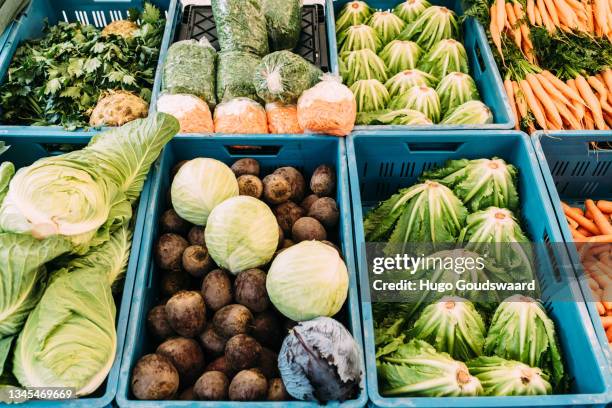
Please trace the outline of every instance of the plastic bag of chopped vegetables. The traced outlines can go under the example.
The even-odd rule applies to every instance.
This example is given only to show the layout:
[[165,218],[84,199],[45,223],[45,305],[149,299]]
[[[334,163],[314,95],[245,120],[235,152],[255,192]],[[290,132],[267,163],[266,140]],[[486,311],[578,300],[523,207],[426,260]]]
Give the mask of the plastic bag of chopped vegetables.
[[245,51],[254,53],[261,56],[268,54],[269,50],[267,27],[266,20],[262,5],[262,0],[212,0],[212,9],[220,45],[222,51]]
[[163,71],[163,91],[173,94],[190,94],[195,95],[205,100],[212,109],[216,104],[215,89],[216,85],[215,70],[217,54],[206,38],[202,38],[200,41],[192,40],[179,41],[171,45],[167,53]]
[[340,77],[328,74],[323,76],[322,81],[310,89],[303,93],[298,102],[298,119],[300,126],[304,128],[306,132],[321,133],[338,136],[346,136],[351,132],[355,124],[357,108],[355,97],[349,88],[342,84]]
[[201,99],[193,95],[183,94],[165,94],[160,97],[157,102],[157,111],[167,113],[175,117],[179,120],[181,133],[214,133],[214,126],[211,112],[207,104]]
[[297,105],[287,105],[279,103],[268,103],[265,107],[267,115],[269,129],[271,134],[299,134],[304,133],[304,129],[299,124],[297,114]]
[[217,106],[214,115],[215,132],[219,133],[240,134],[268,134],[268,126],[266,112],[260,104],[248,98],[237,98],[223,103]]
[[257,93],[253,81],[253,75],[261,61],[260,57],[250,52],[234,51],[224,51],[219,53],[219,57],[217,75],[217,97],[220,102],[228,101],[240,97],[246,97],[254,100],[258,100]]
[[267,25],[269,44],[272,51],[285,50],[293,50],[298,44],[301,30],[302,14],[302,0],[263,0],[263,7]]

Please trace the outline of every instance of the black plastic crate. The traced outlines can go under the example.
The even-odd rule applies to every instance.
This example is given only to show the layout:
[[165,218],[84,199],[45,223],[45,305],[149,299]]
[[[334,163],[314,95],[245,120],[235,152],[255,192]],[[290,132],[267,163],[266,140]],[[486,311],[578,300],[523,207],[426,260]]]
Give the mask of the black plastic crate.
[[[315,5],[304,5],[302,9],[302,28],[300,40],[297,48],[295,52],[303,57],[326,72],[330,72],[329,56],[327,42],[325,15],[324,6],[317,4]],[[181,25],[177,31],[177,40],[195,39],[198,40],[204,36],[207,38],[215,49],[219,51],[219,46],[215,22],[213,16],[211,6],[202,6],[190,5],[185,8]]]

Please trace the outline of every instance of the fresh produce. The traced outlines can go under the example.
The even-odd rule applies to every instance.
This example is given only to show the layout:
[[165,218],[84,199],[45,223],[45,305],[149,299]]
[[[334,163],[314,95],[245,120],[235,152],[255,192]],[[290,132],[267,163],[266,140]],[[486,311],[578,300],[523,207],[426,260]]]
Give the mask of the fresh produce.
[[362,24],[365,24],[374,11],[372,10],[365,1],[350,1],[345,4],[338,17],[336,23],[336,33],[342,32],[351,26]]
[[425,54],[419,63],[418,68],[423,71],[427,72],[440,79],[453,72],[458,72],[469,73],[469,69],[466,51],[464,47],[460,42],[453,39],[446,39],[438,42]]
[[205,233],[206,241],[209,252],[216,264],[236,274],[247,269],[264,265],[272,259],[279,240],[278,227],[273,213],[263,202],[248,196],[238,196],[226,200],[214,207],[208,218]]
[[324,75],[321,82],[303,93],[298,102],[298,121],[300,126],[307,132],[322,133],[339,136],[347,136],[353,129],[356,117],[356,102],[355,97],[348,87],[344,86],[341,82],[340,78],[332,75]]
[[540,367],[550,378],[550,382],[555,390],[563,386],[565,374],[555,330],[555,326],[553,322],[547,315],[543,305],[536,300],[515,294],[500,304],[493,317],[485,342],[485,354],[494,354],[503,358],[519,361],[533,367]]
[[29,4],[31,2],[28,0],[17,0],[15,1],[5,1],[0,7],[0,33],[5,33],[9,26]]
[[241,134],[264,134],[268,133],[268,129],[267,116],[264,108],[252,99],[242,97],[230,100],[219,104],[215,110],[214,115],[215,133]]
[[398,110],[385,110],[373,112],[367,112],[359,113],[357,117],[356,123],[360,125],[431,125],[433,123],[426,115],[419,111],[408,109],[400,109]]
[[265,56],[255,71],[253,77],[253,81],[258,97],[268,103],[274,102],[287,103],[295,103],[303,92],[318,83],[323,73],[320,69],[311,64],[303,58],[290,51],[278,51]]
[[250,52],[242,51],[221,51],[218,56],[217,79],[217,97],[220,102],[227,102],[237,98],[249,98],[255,100],[258,98],[256,89],[253,80],[254,74],[258,68],[262,60],[259,56]]
[[91,114],[89,124],[92,126],[121,126],[136,119],[146,117],[149,109],[148,103],[141,98],[129,92],[121,91],[109,91],[108,93],[100,95],[100,99]]
[[357,81],[351,86],[351,90],[355,96],[357,103],[357,110],[360,112],[369,112],[382,110],[388,104],[389,98],[389,94],[385,86],[381,82],[376,79],[370,79],[368,80],[361,80]]
[[[114,361],[116,351],[115,306],[110,287],[115,279],[126,269],[131,243],[130,230],[125,226],[115,232],[106,243],[54,273],[41,299],[29,316],[16,342],[13,363],[13,373],[23,387],[74,387],[77,396],[90,395],[103,383]],[[115,251],[115,243],[119,243],[119,249]]]
[[176,117],[180,124],[180,133],[214,133],[214,125],[211,112],[207,103],[203,100],[193,95],[185,94],[164,94],[157,100],[157,111],[166,113]]
[[453,190],[458,198],[462,200],[471,212],[483,210],[493,206],[507,208],[516,212],[519,208],[519,200],[517,186],[518,169],[513,165],[508,164],[502,159],[495,157],[491,159],[463,160],[450,160],[441,168],[424,172],[420,179],[427,180],[435,180]]
[[513,396],[536,395],[546,395],[552,393],[552,388],[548,380],[548,376],[541,369],[532,367],[516,361],[508,360],[495,356],[490,357],[482,356],[468,362],[467,363],[470,373],[474,375],[481,383],[484,391],[484,395],[491,396]]
[[335,249],[321,242],[311,241],[303,241],[283,251],[274,259],[267,276],[266,287],[272,303],[285,316],[296,321],[305,321],[321,316],[333,316],[339,311],[347,297],[348,289],[348,274],[346,266]]
[[452,72],[443,77],[436,88],[436,93],[439,95],[442,112],[446,112],[451,111],[466,102],[473,100],[479,100],[479,93],[474,81],[469,75],[459,72]]
[[440,124],[467,125],[479,125],[493,123],[494,118],[492,112],[485,104],[480,101],[473,101],[475,100],[466,102],[445,114]]
[[205,226],[212,210],[219,204],[229,198],[237,196],[239,192],[238,185],[234,174],[228,166],[217,160],[206,158],[196,158],[182,165],[172,182],[171,193],[173,207],[180,217],[196,225]]
[[419,340],[413,340],[408,343],[403,344],[391,353],[382,357],[379,367],[379,374],[383,379],[382,394],[386,396],[399,396],[403,395],[425,397],[464,396],[476,396],[483,393],[483,389],[479,379],[471,375],[464,363],[454,360],[446,353],[439,353],[429,343]]
[[132,38],[138,29],[138,25],[134,22],[129,20],[117,20],[112,22],[103,28],[102,33],[103,36],[107,36],[114,35],[122,37],[126,39]]
[[385,85],[389,92],[391,100],[408,92],[408,90],[416,86],[423,86],[432,87],[436,84],[437,80],[435,77],[430,74],[424,72],[417,69],[410,69],[398,73],[387,81]]
[[341,72],[342,77],[349,86],[353,85],[356,81],[366,79],[376,79],[383,82],[387,80],[387,75],[385,63],[375,52],[369,49],[364,49],[362,50],[347,52],[340,54],[340,58],[343,62],[344,69]]
[[150,167],[156,159],[164,145],[176,134],[179,128],[178,122],[171,116],[161,113],[144,120],[138,120],[122,127],[97,135],[86,148],[62,155],[44,158],[27,167],[20,169],[12,180],[8,193],[0,209],[0,228],[4,231],[31,235],[38,239],[56,235],[65,236],[75,245],[74,251],[82,254],[108,240],[110,232],[128,221],[132,215],[131,206],[139,196]]
[[290,105],[275,103],[268,103],[265,107],[268,121],[269,131],[273,134],[299,134],[304,133],[304,129],[300,125],[298,121],[297,110],[297,105]]
[[401,32],[398,39],[414,41],[426,50],[430,49],[438,42],[445,39],[457,38],[459,33],[459,25],[455,13],[447,8],[438,6],[430,6],[423,11],[416,20],[408,24],[404,31]]
[[486,332],[484,321],[472,303],[464,299],[456,297],[444,297],[437,302],[429,305],[423,311],[408,333],[409,337],[426,341],[435,347],[438,352],[444,352],[456,359],[463,361],[482,355]]
[[272,51],[289,50],[293,50],[298,44],[300,36],[302,19],[302,4],[300,0],[263,0],[263,9],[267,24],[268,38],[271,50]]
[[[257,0],[213,0],[211,4],[220,46],[223,52],[232,51],[238,51],[252,53],[261,56],[268,54],[269,50],[268,35],[266,19],[261,1]],[[239,68],[237,65],[232,68]]]
[[166,303],[165,308],[168,323],[174,332],[184,337],[194,337],[203,330],[206,322],[206,310],[204,301],[199,292],[182,290],[172,296]]
[[376,11],[371,16],[367,24],[375,30],[382,42],[383,46],[395,39],[403,30],[405,26],[405,22],[400,18],[389,11]]
[[354,25],[349,27],[338,35],[338,39],[339,53],[342,54],[342,53],[368,49],[376,53],[384,46],[383,42],[376,30],[368,25],[364,24]]
[[[1,205],[8,191],[10,181],[15,173],[15,168],[12,162],[6,161],[0,164],[0,205]],[[3,143],[0,142],[0,154],[2,154],[4,149]]]
[[[425,242],[454,242],[458,237],[467,216],[467,210],[461,202],[450,189],[435,181],[425,181],[424,183],[415,185],[401,190],[386,201],[381,203],[366,215],[364,222],[365,238],[367,242],[375,242],[386,241],[392,244],[401,245],[406,243]],[[436,219],[435,224],[425,220]]]
[[353,398],[357,393],[363,372],[358,345],[348,331],[339,323],[335,320],[327,317],[319,317],[315,319],[300,323],[291,329],[290,333],[284,340],[279,356],[278,361],[282,379],[288,393],[295,398],[300,400],[324,402],[335,400],[343,401]]
[[411,41],[393,40],[387,44],[379,54],[386,66],[387,72],[389,76],[396,75],[402,71],[415,69],[420,58],[423,52],[419,45]]
[[399,17],[407,23],[411,23],[417,19],[427,8],[431,7],[431,4],[426,0],[406,0],[400,3],[393,9],[393,13]]
[[[138,27],[128,41],[120,35],[106,35],[92,25],[83,25],[79,23],[60,23],[54,26],[45,26],[42,38],[25,41],[17,50],[10,65],[8,78],[0,87],[0,102],[3,123],[14,125],[60,125],[70,129],[88,126],[91,112],[103,93],[112,90],[123,90],[132,93],[149,103],[165,25],[161,11],[146,2],[141,13],[129,13],[130,22],[139,22]],[[16,4],[12,1],[5,3],[3,7]],[[4,13],[1,8],[3,18],[10,15]]]
[[134,395],[137,399],[160,400],[171,398],[175,395],[179,387],[179,376],[178,372],[170,360],[163,356],[156,354],[148,354],[141,358],[136,364],[132,372],[131,388]]
[[201,40],[185,40],[174,43],[169,47],[163,69],[163,81],[162,92],[173,94],[191,94],[204,100],[213,110],[217,102],[215,90],[216,86],[216,71],[217,53],[204,36]]
[[389,105],[390,109],[411,109],[421,112],[427,116],[432,122],[436,123],[440,121],[441,113],[440,101],[437,93],[432,88],[425,86],[416,86],[411,88],[404,94],[400,95],[391,101]]

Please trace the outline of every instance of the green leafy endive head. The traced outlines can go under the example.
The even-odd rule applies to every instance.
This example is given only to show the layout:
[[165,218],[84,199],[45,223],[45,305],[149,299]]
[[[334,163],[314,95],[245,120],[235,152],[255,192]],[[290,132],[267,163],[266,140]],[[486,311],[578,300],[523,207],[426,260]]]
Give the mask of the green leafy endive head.
[[399,17],[407,23],[411,23],[417,19],[423,12],[427,8],[432,5],[426,0],[406,0],[399,4],[394,8],[393,13]]
[[15,166],[9,161],[0,163],[0,205],[1,205],[8,191],[10,181],[15,173]]
[[434,45],[442,40],[458,38],[459,34],[459,25],[456,14],[451,10],[445,7],[437,6],[431,6],[422,11],[416,19],[408,24],[404,30],[400,34],[398,39],[415,41],[422,47],[427,50],[431,49]]
[[405,22],[397,16],[389,11],[375,11],[370,18],[367,24],[377,32],[381,40],[383,45],[387,44],[398,36],[405,27]]
[[391,109],[410,109],[419,111],[423,113],[434,123],[439,123],[441,116],[441,110],[439,97],[433,88],[426,86],[416,86],[411,88],[405,93],[398,96],[391,101],[390,106]]
[[497,356],[482,356],[467,362],[470,373],[479,379],[484,389],[484,395],[491,396],[514,396],[537,395],[548,395],[552,393],[552,385],[548,382],[549,376],[539,368],[530,366],[520,362],[511,360],[507,360]]
[[494,122],[494,117],[490,108],[482,102],[478,100],[472,100],[466,102],[447,112],[440,123],[447,125],[479,125],[490,124]]
[[388,80],[385,84],[389,92],[392,99],[404,94],[413,87],[418,86],[434,87],[438,80],[431,74],[415,69],[408,69],[398,73]]
[[336,21],[336,32],[339,33],[354,25],[364,24],[369,18],[372,15],[373,11],[365,1],[349,1],[341,10]]
[[460,72],[452,72],[447,75],[441,80],[436,89],[440,99],[442,112],[447,112],[457,107],[470,100],[479,100],[479,92],[473,79],[467,74]]
[[357,103],[357,112],[372,112],[381,110],[385,108],[389,100],[389,94],[385,86],[379,81],[375,79],[370,79],[366,80],[360,80],[354,83],[350,88],[354,95]]
[[362,50],[363,49],[369,49],[376,53],[382,48],[383,43],[377,31],[369,25],[363,24],[352,26],[349,27],[338,35],[338,46],[339,53]]
[[391,76],[395,75],[400,72],[411,69],[415,69],[423,51],[417,43],[411,41],[393,40],[386,45],[380,53],[380,57],[382,58],[386,65],[388,73]]

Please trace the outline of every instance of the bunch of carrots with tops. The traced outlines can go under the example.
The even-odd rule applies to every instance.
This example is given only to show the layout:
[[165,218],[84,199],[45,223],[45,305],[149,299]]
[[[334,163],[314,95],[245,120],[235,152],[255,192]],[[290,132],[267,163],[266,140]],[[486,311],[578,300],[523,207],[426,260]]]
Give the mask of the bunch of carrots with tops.
[[596,202],[592,200],[585,200],[585,209],[577,207],[572,207],[563,202],[562,206],[572,234],[580,254],[581,261],[585,270],[587,279],[606,333],[608,341],[612,347],[612,201],[600,200]]

